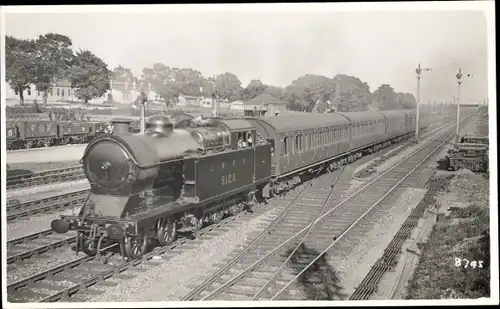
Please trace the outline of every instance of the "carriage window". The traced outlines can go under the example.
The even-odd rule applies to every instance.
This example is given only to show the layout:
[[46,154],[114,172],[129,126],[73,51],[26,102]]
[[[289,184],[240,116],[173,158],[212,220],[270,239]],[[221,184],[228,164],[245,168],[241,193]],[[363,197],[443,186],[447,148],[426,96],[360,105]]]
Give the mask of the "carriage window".
[[284,140],[283,154],[286,155],[288,154],[288,137],[285,137]]
[[296,135],[295,138],[295,143],[294,147],[295,145],[294,149],[295,147],[294,153],[296,153],[300,152],[299,145],[299,135]]

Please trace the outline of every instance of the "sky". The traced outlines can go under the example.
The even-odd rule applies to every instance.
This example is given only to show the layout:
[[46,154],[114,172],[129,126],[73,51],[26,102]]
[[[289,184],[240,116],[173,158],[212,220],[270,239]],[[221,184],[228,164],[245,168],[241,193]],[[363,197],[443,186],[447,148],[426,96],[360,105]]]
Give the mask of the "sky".
[[35,38],[39,35],[51,32],[63,34],[71,38],[75,47],[90,50],[105,61],[110,69],[120,65],[131,69],[135,76],[140,76],[142,69],[158,62],[169,66],[196,69],[206,76],[227,72],[235,73],[245,87],[252,79],[259,79],[267,85],[286,86],[304,74],[315,74],[330,77],[340,73],[355,76],[368,83],[372,92],[382,84],[390,84],[396,91],[416,94],[417,83],[415,69],[419,62],[433,71],[423,73],[421,81],[421,102],[451,100],[457,92],[456,73],[460,66],[464,73],[472,73],[473,77],[463,81],[462,100],[477,101],[487,97],[488,78],[487,67],[487,35],[485,14],[480,11],[414,11],[306,11],[265,11],[169,10],[162,5],[162,9],[146,12],[127,11],[99,13],[88,13],[74,9],[72,13],[5,13],[5,34],[23,38]]

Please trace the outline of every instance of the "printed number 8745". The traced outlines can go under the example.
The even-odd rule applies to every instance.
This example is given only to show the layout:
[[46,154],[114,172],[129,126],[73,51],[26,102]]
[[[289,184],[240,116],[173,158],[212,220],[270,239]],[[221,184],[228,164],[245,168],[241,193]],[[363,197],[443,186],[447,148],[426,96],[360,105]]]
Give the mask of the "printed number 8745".
[[466,259],[455,258],[455,265],[456,267],[460,267],[462,266],[465,268],[472,267],[474,270],[477,266],[477,268],[483,268],[483,264],[484,262],[480,260],[478,261],[474,260],[470,261]]

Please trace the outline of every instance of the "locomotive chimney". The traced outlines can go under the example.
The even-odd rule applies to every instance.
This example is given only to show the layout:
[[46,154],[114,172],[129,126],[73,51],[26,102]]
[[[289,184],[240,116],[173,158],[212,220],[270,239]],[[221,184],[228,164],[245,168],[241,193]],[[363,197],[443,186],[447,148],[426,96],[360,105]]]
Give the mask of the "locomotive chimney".
[[111,121],[112,124],[114,129],[113,128],[113,133],[124,134],[129,133],[130,131],[130,125],[131,121],[130,119],[122,118],[116,118]]

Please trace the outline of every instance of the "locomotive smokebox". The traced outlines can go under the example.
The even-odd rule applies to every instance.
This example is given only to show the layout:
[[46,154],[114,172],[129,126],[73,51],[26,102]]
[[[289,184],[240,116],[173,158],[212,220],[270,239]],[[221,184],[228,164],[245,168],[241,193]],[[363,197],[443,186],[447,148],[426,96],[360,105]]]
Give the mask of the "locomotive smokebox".
[[146,121],[146,133],[152,134],[156,134],[160,136],[166,137],[170,136],[173,132],[173,124],[169,117],[168,117],[164,115],[156,115],[149,117]]
[[111,121],[111,122],[114,128],[113,132],[115,133],[122,134],[126,134],[130,132],[130,124],[132,121],[132,120],[124,118],[116,118]]

